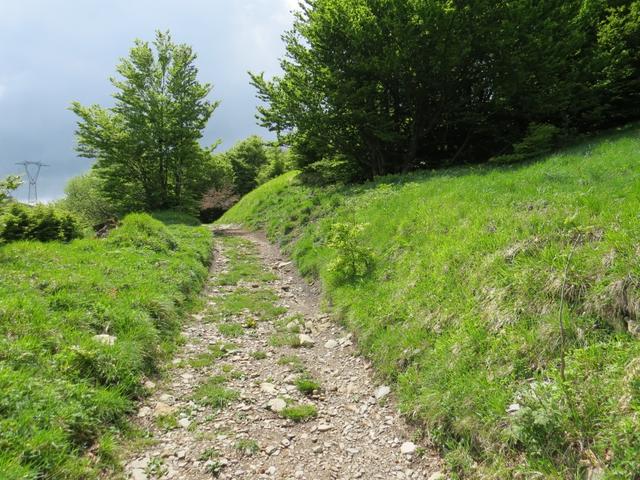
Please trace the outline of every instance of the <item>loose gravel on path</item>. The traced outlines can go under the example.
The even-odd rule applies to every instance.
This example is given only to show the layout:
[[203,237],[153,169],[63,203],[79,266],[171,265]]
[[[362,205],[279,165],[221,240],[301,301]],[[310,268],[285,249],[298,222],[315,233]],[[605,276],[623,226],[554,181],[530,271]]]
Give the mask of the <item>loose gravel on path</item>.
[[432,451],[416,445],[412,433],[398,413],[389,387],[375,383],[372,369],[368,362],[356,354],[352,337],[322,313],[318,293],[297,275],[294,266],[260,235],[247,233],[229,226],[217,229],[215,258],[206,292],[207,305],[183,330],[185,342],[165,379],[157,384],[147,383],[153,393],[141,406],[136,420],[140,427],[151,432],[154,441],[130,457],[125,468],[126,476],[135,480],[168,479],[305,479],[309,480],[392,479],[446,479],[439,471],[440,462]]

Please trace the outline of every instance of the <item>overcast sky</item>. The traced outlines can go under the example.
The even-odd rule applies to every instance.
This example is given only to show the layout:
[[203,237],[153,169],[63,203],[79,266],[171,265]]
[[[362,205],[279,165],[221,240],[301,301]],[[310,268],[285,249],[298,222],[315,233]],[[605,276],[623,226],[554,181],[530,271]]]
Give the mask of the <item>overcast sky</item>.
[[[296,0],[0,0],[0,177],[22,171],[15,163],[23,161],[41,161],[52,166],[42,170],[38,188],[41,201],[61,197],[66,180],[91,168],[89,160],[76,157],[74,150],[75,117],[68,109],[72,101],[110,105],[113,88],[109,81],[120,58],[126,56],[135,39],[152,40],[156,30],[170,30],[175,42],[191,44],[197,53],[201,80],[215,85],[211,98],[223,101],[211,120],[203,142],[209,144],[220,138],[224,142],[218,149],[225,150],[238,140],[255,133],[268,137],[268,132],[257,126],[254,115],[257,102],[253,88],[249,85],[247,71],[265,72],[269,75],[278,73],[283,47],[280,36],[292,23],[291,10],[298,4]],[[17,196],[24,199],[27,190],[23,186]]]

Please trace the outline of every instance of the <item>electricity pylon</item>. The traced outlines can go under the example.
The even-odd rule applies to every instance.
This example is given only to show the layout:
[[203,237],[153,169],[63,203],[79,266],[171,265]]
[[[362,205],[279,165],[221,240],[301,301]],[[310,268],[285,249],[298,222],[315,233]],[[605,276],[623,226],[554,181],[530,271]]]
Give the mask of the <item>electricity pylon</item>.
[[27,161],[21,162],[16,164],[24,166],[24,167],[29,184],[28,203],[31,204],[35,204],[38,202],[37,187],[37,183],[40,173],[41,167],[48,167],[49,165],[44,164],[41,162],[34,162]]

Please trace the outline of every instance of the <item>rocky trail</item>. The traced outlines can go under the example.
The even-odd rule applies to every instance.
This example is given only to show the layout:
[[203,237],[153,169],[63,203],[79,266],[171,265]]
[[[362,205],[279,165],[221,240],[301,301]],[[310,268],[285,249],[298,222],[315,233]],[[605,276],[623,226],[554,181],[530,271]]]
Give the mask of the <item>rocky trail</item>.
[[206,307],[183,329],[184,344],[165,378],[157,384],[147,382],[153,393],[140,408],[136,420],[140,428],[150,432],[150,440],[128,459],[125,470],[126,476],[135,480],[168,479],[202,480],[207,479],[415,479],[434,480],[446,478],[439,471],[439,461],[433,453],[416,445],[411,431],[398,414],[389,388],[375,384],[371,365],[356,354],[350,335],[321,312],[318,294],[297,275],[293,266],[281,257],[278,250],[260,236],[229,227],[216,230],[215,258],[206,292]]

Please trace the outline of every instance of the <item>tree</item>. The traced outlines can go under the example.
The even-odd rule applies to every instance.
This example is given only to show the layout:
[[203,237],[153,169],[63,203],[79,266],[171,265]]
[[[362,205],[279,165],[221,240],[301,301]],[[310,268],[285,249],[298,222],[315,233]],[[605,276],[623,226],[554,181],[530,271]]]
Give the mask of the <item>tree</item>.
[[198,180],[204,162],[210,158],[210,152],[199,145],[203,130],[219,103],[206,100],[212,88],[210,84],[198,82],[198,71],[195,65],[196,55],[188,45],[173,43],[169,33],[157,32],[153,45],[137,40],[128,57],[120,62],[116,69],[121,78],[112,78],[111,82],[116,88],[114,108],[106,108],[96,105],[85,107],[76,102],[70,108],[78,115],[77,150],[81,156],[97,160],[94,166],[95,173],[103,182],[102,188],[106,196],[119,210],[128,211],[138,209],[152,210],[196,205],[205,189]]
[[11,197],[11,193],[19,187],[22,183],[21,177],[16,175],[11,175],[1,180],[0,181],[0,207],[4,206],[10,201]]
[[616,125],[640,117],[639,62],[640,1],[616,0],[509,0],[479,0],[472,2],[457,0],[304,0],[291,30],[284,35],[286,54],[281,63],[283,74],[268,80],[261,74],[251,74],[251,80],[263,105],[257,110],[260,123],[278,134],[282,142],[292,146],[307,171],[340,164],[355,170],[360,178],[424,168],[435,168],[458,163],[481,162],[499,154],[512,153],[523,141],[530,146],[536,143],[526,136],[557,128],[564,134]]
[[268,163],[268,158],[263,139],[258,136],[254,135],[244,140],[240,141],[223,155],[231,167],[233,173],[235,192],[241,196],[247,194],[258,186],[257,177],[262,167]]
[[60,206],[69,211],[76,214],[91,226],[97,226],[113,218],[116,214],[112,206],[105,196],[102,187],[102,180],[98,178],[94,171],[70,179],[65,188],[65,198],[60,201]]

